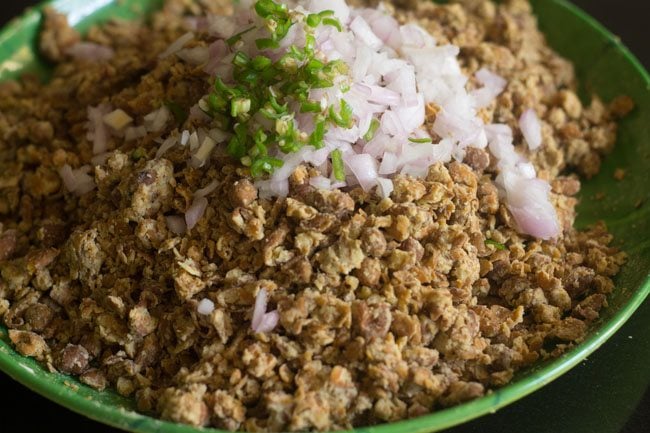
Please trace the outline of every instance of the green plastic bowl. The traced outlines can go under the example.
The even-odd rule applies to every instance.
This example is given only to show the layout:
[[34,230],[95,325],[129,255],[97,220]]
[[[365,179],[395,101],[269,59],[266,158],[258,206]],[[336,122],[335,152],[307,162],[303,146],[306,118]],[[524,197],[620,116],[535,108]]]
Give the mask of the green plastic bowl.
[[[621,123],[619,139],[615,152],[607,158],[599,175],[585,184],[581,196],[578,225],[584,226],[601,219],[605,220],[620,246],[629,254],[629,261],[615,280],[617,288],[609,300],[610,305],[584,342],[559,358],[518,373],[511,384],[477,400],[412,420],[358,429],[357,433],[428,433],[457,425],[496,410],[529,394],[559,377],[591,354],[616,332],[642,303],[650,291],[650,185],[648,171],[650,164],[650,77],[635,57],[610,33],[596,21],[565,0],[532,0],[541,27],[553,47],[575,63],[581,86],[580,92],[584,97],[596,93],[606,100],[623,94],[632,96],[638,108]],[[200,431],[191,427],[162,421],[135,412],[133,402],[110,391],[98,392],[65,375],[49,373],[33,360],[18,355],[7,341],[6,329],[0,327],[0,369],[29,388],[58,403],[89,418],[126,430],[137,432],[189,433]],[[47,77],[47,68],[37,58],[35,42],[41,16],[37,7],[11,23],[0,33],[0,81],[14,77],[27,70]],[[82,30],[111,17],[132,19],[143,16],[160,6],[162,0],[55,0],[49,4],[68,15],[71,24]],[[624,181],[613,181],[614,169],[621,167],[627,171]],[[605,197],[599,200],[593,199],[597,194]],[[201,429],[210,432],[219,430]]]

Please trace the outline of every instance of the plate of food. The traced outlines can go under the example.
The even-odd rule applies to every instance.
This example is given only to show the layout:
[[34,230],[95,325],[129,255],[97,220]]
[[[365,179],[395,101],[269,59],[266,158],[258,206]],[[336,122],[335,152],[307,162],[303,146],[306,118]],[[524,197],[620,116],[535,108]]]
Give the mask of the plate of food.
[[352,430],[360,432],[437,431],[497,410],[561,376],[604,343],[631,315],[649,294],[650,249],[646,166],[650,157],[650,78],[634,56],[600,25],[566,1],[361,2],[275,1],[59,1],[49,2],[9,24],[0,35],[0,340],[0,368],[24,385],[81,414],[122,429],[139,432]]

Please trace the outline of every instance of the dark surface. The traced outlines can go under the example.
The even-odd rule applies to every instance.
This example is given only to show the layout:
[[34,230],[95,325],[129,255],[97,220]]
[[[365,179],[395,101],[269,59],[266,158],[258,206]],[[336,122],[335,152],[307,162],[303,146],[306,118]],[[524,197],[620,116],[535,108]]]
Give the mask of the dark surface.
[[[511,432],[542,433],[558,432],[585,433],[650,433],[650,395],[647,388],[650,382],[650,302],[646,302],[622,329],[600,349],[588,359],[559,379],[528,397],[503,409],[496,414],[483,417],[457,428],[449,430],[450,433],[507,433]],[[65,431],[70,433],[85,432],[118,432],[73,413],[37,395],[0,373],[0,389],[3,396],[3,416],[0,422],[0,432],[21,431]],[[647,40],[650,3],[646,0],[573,0],[621,38],[646,66],[650,69],[650,45]],[[25,8],[38,2],[32,0],[0,0],[0,26]]]

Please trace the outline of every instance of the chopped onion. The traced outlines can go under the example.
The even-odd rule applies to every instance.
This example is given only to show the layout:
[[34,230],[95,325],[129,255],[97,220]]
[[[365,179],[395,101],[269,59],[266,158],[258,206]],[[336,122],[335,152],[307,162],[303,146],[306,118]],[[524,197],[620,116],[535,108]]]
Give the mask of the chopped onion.
[[373,49],[377,50],[381,48],[384,43],[377,37],[368,24],[361,16],[357,16],[350,24],[350,28],[354,33],[364,44]]
[[195,198],[192,204],[185,213],[185,220],[188,231],[194,228],[203,216],[207,208],[208,204],[208,200],[204,197]]
[[159,58],[162,59],[166,58],[176,53],[184,47],[187,43],[193,39],[195,35],[191,32],[187,32],[176,40],[164,51],[159,55]]
[[258,291],[255,302],[252,319],[252,326],[254,330],[258,327],[263,317],[266,313],[267,303],[267,293],[266,289],[262,288]]
[[188,130],[184,130],[181,135],[180,144],[183,146],[187,145],[188,142],[190,138],[190,133]]
[[534,109],[530,108],[523,113],[519,120],[519,125],[530,150],[533,151],[539,148],[542,144],[542,133],[540,121]]
[[331,188],[331,181],[330,179],[323,176],[315,176],[317,177],[310,178],[310,185],[318,189],[323,190],[330,190]]
[[262,318],[260,322],[254,332],[261,333],[266,333],[270,332],[275,329],[275,328],[279,322],[279,313],[277,310],[273,310],[273,311],[266,313]]
[[377,179],[378,191],[379,195],[383,198],[389,198],[394,189],[394,186],[392,180],[384,178],[379,178]]
[[219,39],[209,46],[208,51],[208,62],[204,68],[205,72],[211,75],[215,75],[219,67],[222,66],[222,61],[229,51],[228,47],[224,41]]
[[196,191],[194,194],[194,198],[201,198],[206,197],[216,190],[219,185],[219,183],[216,179],[212,181],[205,187]]
[[265,288],[261,288],[258,292],[255,301],[252,318],[251,325],[252,330],[257,333],[263,333],[272,331],[277,325],[279,321],[279,314],[276,310],[266,313],[268,298],[268,294]]
[[147,131],[154,132],[159,132],[163,130],[167,122],[170,118],[171,114],[169,110],[166,106],[162,105],[160,108],[144,116],[144,126]]
[[181,49],[175,54],[180,58],[187,63],[196,66],[198,66],[208,62],[210,55],[209,48],[202,46],[197,46],[197,47]]
[[395,153],[389,152],[385,152],[382,158],[382,160],[377,174],[384,175],[388,175],[396,173],[398,171],[398,167],[399,159]]
[[114,52],[112,48],[89,42],[77,42],[66,50],[66,54],[76,59],[85,60],[93,62],[98,62],[107,61],[113,58]]
[[83,166],[74,170],[67,163],[58,170],[66,189],[70,192],[78,196],[82,196],[91,191],[96,187],[94,180],[88,173],[93,169],[89,166]]
[[220,39],[220,40],[227,39],[234,35],[237,30],[237,24],[232,16],[214,15],[210,15],[207,17],[208,25],[208,32],[213,36]]
[[209,158],[217,143],[210,136],[206,136],[200,146],[191,159],[191,165],[195,168],[199,168],[205,165]]
[[285,197],[289,194],[289,189],[288,178],[280,180],[275,180],[273,179],[258,181],[255,182],[255,186],[258,190],[259,197],[263,199],[274,197]]
[[346,165],[354,175],[358,183],[365,191],[369,191],[376,185],[378,176],[377,169],[377,161],[371,156],[367,154],[344,154],[343,159]]
[[[321,150],[306,146],[296,152],[272,154],[284,162],[269,179],[255,181],[260,198],[285,197],[289,191],[289,177],[300,164],[312,164],[321,174],[310,179],[310,185],[322,189],[359,185],[366,191],[375,190],[382,197],[389,197],[394,186],[391,177],[398,173],[421,177],[426,176],[432,164],[464,159],[468,148],[488,148],[495,160],[499,174],[496,181],[500,194],[522,233],[548,238],[558,233],[559,225],[547,190],[549,183],[536,178],[535,168],[514,148],[512,129],[506,125],[486,125],[477,111],[492,103],[507,86],[507,80],[484,67],[474,75],[481,88],[467,92],[468,77],[463,73],[458,59],[460,48],[451,44],[438,45],[435,38],[417,24],[400,25],[383,7],[372,9],[350,9],[344,0],[309,0],[298,4],[296,11],[311,13],[332,10],[343,26],[340,32],[329,25],[315,29],[316,46],[326,61],[341,60],[347,64],[347,74],[333,87],[309,91],[310,100],[321,101],[323,110],[333,101],[334,110],[339,109],[344,98],[351,109],[352,125],[348,128],[331,126],[325,135]],[[194,132],[182,131],[181,144],[188,145],[194,156],[191,164],[197,168],[206,162],[214,149],[213,143],[221,143],[230,138],[222,131],[215,135],[200,128]],[[227,83],[232,76],[234,52],[219,38],[207,48],[206,73],[219,76]],[[531,150],[541,146],[541,128],[533,111],[522,116],[520,126]],[[224,22],[224,34],[247,30],[252,23],[250,7],[237,7],[233,20]],[[304,44],[304,26],[294,24],[278,50],[267,50],[263,53],[276,61],[291,44]],[[334,181],[328,157],[334,149],[342,152],[347,183]],[[212,119],[200,108],[208,109],[203,98],[190,112],[189,123],[208,125]],[[261,33],[254,31],[242,35],[241,49],[250,57],[258,55],[253,42]],[[299,131],[309,134],[315,129],[312,116],[298,114],[295,118]],[[429,132],[423,128],[428,107],[435,109],[435,119]],[[257,315],[253,324],[253,329],[260,329],[264,316]],[[436,137],[441,137],[439,142],[421,140]],[[517,188],[530,191],[522,197]],[[349,92],[343,92],[343,85],[351,87]],[[267,322],[276,325],[272,316]],[[234,21],[236,29],[228,28]]]
[[477,108],[482,108],[487,106],[493,102],[495,98],[503,92],[507,85],[507,80],[485,68],[478,70],[475,75],[477,79],[483,86],[482,88],[471,92],[476,101]]
[[215,306],[214,302],[209,299],[205,298],[198,303],[197,310],[198,314],[203,315],[209,315],[214,311],[215,307]]
[[177,141],[178,140],[174,137],[167,137],[161,145],[156,153],[155,159],[159,159],[168,151],[176,145]]
[[105,153],[108,149],[108,141],[109,133],[103,120],[104,116],[112,111],[110,106],[106,104],[101,104],[96,107],[89,106],[87,110],[89,122],[89,128],[87,136],[89,140],[92,140],[93,144],[93,154],[97,155],[98,154]]

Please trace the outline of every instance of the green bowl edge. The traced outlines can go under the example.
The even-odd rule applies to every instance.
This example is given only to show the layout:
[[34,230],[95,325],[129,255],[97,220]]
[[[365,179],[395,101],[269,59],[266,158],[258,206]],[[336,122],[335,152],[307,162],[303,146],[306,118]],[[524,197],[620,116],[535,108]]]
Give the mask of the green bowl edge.
[[[523,372],[523,378],[476,400],[414,419],[350,430],[357,433],[395,433],[399,432],[424,433],[439,431],[497,411],[501,408],[532,393],[567,372],[600,347],[626,322],[650,294],[650,273],[624,306],[605,323],[593,330],[585,341],[560,357]],[[116,406],[93,400],[89,397],[83,397],[78,394],[79,388],[90,389],[73,378],[62,375],[57,375],[61,382],[52,380],[47,373],[35,361],[18,355],[6,341],[6,329],[0,326],[0,369],[20,383],[43,396],[73,411],[92,419],[121,429],[142,433],[162,432],[169,433],[189,433],[197,431],[227,433],[223,430],[199,428],[163,421],[135,412],[128,407],[127,400],[115,395]],[[600,23],[581,9],[566,0],[532,0],[537,1],[551,1],[571,13],[591,27],[605,39],[631,63],[650,89],[650,76],[636,56],[615,36]],[[40,20],[40,8],[57,0],[47,0],[12,21],[0,31],[0,47],[14,31],[30,23],[35,24]],[[103,6],[110,6],[115,0],[95,0]],[[37,374],[49,376],[40,379]]]

